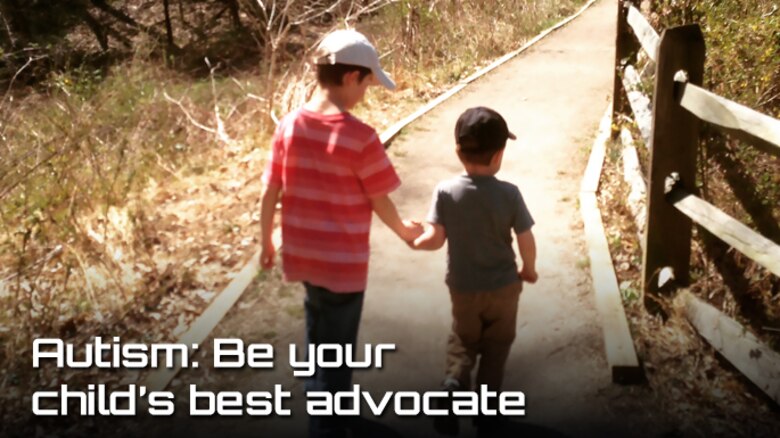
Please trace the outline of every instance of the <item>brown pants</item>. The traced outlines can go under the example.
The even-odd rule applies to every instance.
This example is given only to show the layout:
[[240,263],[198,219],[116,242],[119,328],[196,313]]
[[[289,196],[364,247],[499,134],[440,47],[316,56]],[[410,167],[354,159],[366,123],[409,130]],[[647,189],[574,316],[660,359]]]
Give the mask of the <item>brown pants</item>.
[[490,390],[499,390],[503,380],[505,364],[516,333],[516,319],[519,296],[522,289],[522,282],[517,282],[495,290],[472,293],[450,290],[453,318],[453,329],[448,341],[447,356],[447,375],[456,379],[464,390],[470,389],[471,379],[471,372],[475,366],[478,354],[480,359],[476,380],[477,385],[486,384]]

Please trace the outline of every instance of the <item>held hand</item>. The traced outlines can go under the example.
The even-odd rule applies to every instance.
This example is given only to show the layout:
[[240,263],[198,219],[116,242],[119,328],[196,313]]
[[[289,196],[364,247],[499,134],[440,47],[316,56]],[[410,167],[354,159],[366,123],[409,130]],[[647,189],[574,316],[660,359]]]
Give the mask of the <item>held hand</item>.
[[422,225],[419,221],[407,220],[403,220],[403,226],[402,233],[400,237],[406,242],[411,245],[412,242],[423,233],[424,229]]
[[425,232],[413,240],[409,242],[407,242],[410,248],[414,250],[418,250],[431,249],[426,247],[430,242],[430,235],[427,235]]
[[273,268],[275,262],[276,250],[272,242],[263,246],[260,256],[260,263],[261,267],[265,270]]
[[538,275],[536,271],[527,269],[524,266],[523,270],[518,273],[518,277],[524,281],[532,284],[537,282],[536,281],[538,280]]
[[422,249],[420,247],[421,243],[425,236],[424,237],[425,232],[412,240],[406,242],[409,247],[414,250],[418,250]]
[[411,241],[407,242],[412,249],[417,250],[428,250],[433,251],[442,247],[446,240],[446,236],[444,227],[438,224],[425,223],[420,225],[423,227],[423,232]]

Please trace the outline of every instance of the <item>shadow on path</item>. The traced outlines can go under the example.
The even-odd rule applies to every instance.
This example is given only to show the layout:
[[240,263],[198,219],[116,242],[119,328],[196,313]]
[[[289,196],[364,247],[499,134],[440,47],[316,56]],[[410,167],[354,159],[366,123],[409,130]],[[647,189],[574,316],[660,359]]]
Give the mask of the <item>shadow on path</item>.
[[541,438],[567,438],[567,435],[550,428],[534,424],[523,422],[509,421],[502,421],[495,427],[487,429],[477,430],[476,438],[502,438],[506,437]]
[[384,424],[361,417],[350,420],[350,430],[354,437],[390,438],[404,438],[401,434]]

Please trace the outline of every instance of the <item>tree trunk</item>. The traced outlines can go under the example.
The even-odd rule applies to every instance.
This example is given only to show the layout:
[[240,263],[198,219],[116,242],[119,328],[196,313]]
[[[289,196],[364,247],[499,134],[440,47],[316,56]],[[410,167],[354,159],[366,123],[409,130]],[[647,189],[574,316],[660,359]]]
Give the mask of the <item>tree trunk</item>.
[[169,47],[173,47],[175,46],[170,16],[170,11],[169,4],[170,0],[163,0],[165,20],[165,24],[167,37],[167,42]]
[[86,8],[82,9],[80,7],[78,13],[84,21],[88,26],[95,36],[104,52],[109,49],[108,42],[108,35],[106,31],[100,23],[89,12]]
[[225,0],[229,8],[231,17],[234,27],[238,30],[243,28],[240,17],[238,0]]

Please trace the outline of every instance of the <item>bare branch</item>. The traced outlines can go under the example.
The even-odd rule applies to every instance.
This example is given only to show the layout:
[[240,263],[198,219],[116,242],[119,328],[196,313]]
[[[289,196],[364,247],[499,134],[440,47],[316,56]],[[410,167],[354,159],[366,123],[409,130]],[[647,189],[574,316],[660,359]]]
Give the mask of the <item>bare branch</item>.
[[1,17],[8,37],[8,41],[11,43],[11,47],[15,47],[17,46],[17,42],[13,35],[13,34],[4,14],[0,11],[0,19]]
[[11,275],[1,280],[0,282],[7,283],[11,281],[26,271],[36,267],[40,265],[44,265],[50,261],[53,258],[61,254],[63,250],[62,245],[58,245],[45,256],[34,263],[30,265],[25,266],[16,272],[12,273]]
[[247,93],[246,96],[252,99],[263,102],[267,102],[267,99],[256,95],[251,93]]
[[384,7],[394,3],[396,3],[400,0],[374,0],[374,1],[363,7],[353,14],[345,17],[344,21],[348,26],[350,22],[357,21],[361,16],[372,13]]
[[218,132],[214,129],[198,122],[187,110],[180,100],[176,100],[169,96],[166,90],[162,92],[166,100],[178,106],[190,122],[196,127],[202,130],[213,134],[218,136]]
[[343,0],[337,0],[328,7],[324,9],[319,9],[311,8],[306,12],[305,12],[295,19],[292,23],[294,25],[299,25],[311,20],[318,18],[330,13],[335,9],[340,6]]
[[220,116],[220,112],[217,100],[216,84],[215,83],[214,74],[215,70],[220,66],[218,65],[212,67],[208,59],[209,58],[205,58],[206,63],[210,68],[210,77],[212,92],[213,103],[215,119],[217,126],[217,137],[225,143],[229,143],[233,141],[228,135],[225,130],[224,123]]
[[35,58],[29,57],[23,66],[17,70],[10,81],[7,90],[2,100],[3,104],[7,99],[11,91],[13,85],[15,81],[19,75],[24,70],[35,60],[42,59],[40,58]]

